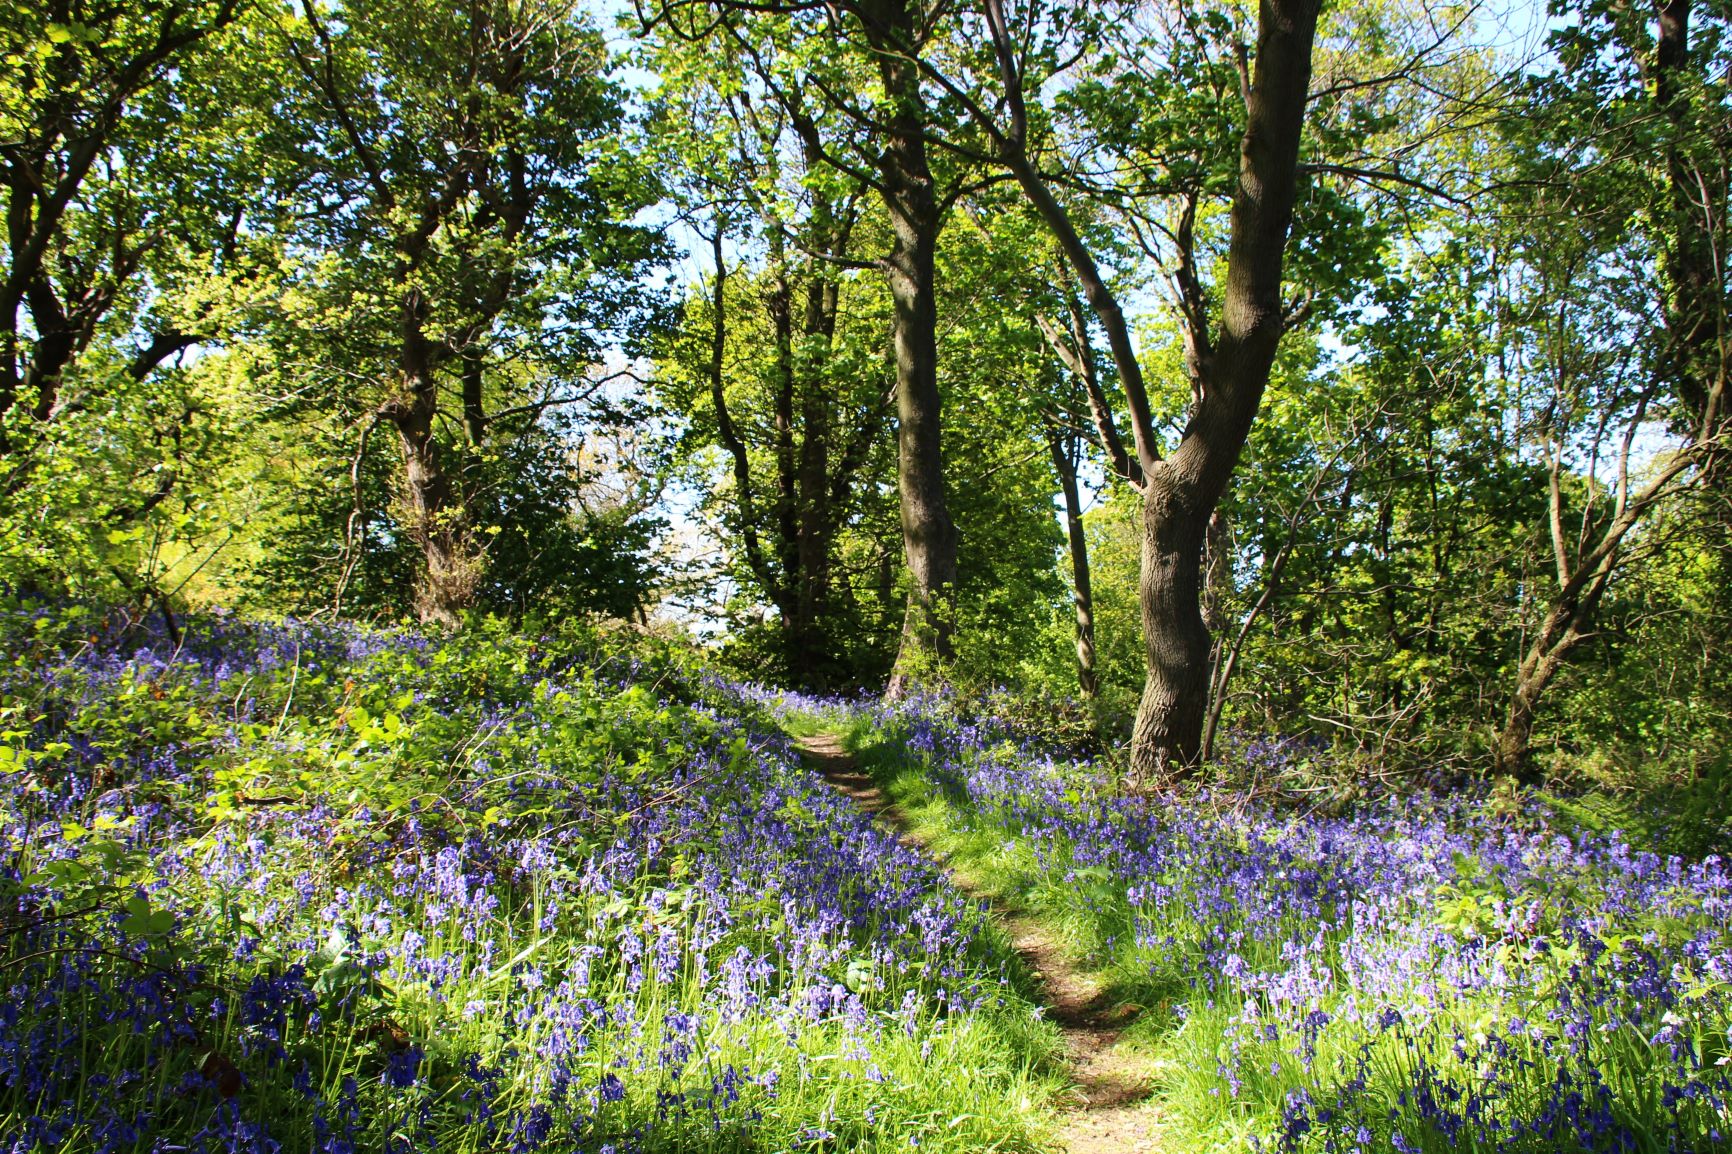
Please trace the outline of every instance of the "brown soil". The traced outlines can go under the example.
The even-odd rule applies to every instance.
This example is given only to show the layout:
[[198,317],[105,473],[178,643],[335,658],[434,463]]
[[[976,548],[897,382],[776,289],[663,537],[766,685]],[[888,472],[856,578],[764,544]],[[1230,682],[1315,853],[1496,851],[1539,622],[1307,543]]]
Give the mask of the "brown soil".
[[[1163,1151],[1161,1114],[1148,1099],[1152,1091],[1153,1062],[1117,1048],[1119,1035],[1135,1014],[1134,1009],[1110,1005],[1101,984],[1067,957],[1057,941],[1033,919],[1007,907],[976,880],[938,860],[952,884],[965,894],[988,905],[1041,986],[1047,1014],[1061,1029],[1073,1082],[1072,1100],[1062,1113],[1059,1133],[1060,1149],[1073,1154],[1133,1154]],[[914,833],[906,817],[885,798],[833,733],[801,739],[798,747],[829,784],[895,830],[904,842],[931,852]]]

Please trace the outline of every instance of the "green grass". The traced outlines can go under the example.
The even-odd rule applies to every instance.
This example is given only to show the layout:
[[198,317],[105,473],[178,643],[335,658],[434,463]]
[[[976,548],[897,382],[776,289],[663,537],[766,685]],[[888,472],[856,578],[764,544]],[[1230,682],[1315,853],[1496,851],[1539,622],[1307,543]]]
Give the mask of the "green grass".
[[[1158,1069],[1155,1098],[1170,1149],[1342,1151],[1551,1151],[1577,1125],[1589,1129],[1568,1149],[1653,1151],[1726,1149],[1727,1114],[1710,1100],[1668,1104],[1661,1091],[1691,1077],[1711,1093],[1727,1048],[1727,999],[1709,974],[1673,978],[1682,1000],[1662,1018],[1695,1056],[1667,1056],[1671,1043],[1654,1040],[1665,1006],[1627,976],[1682,960],[1682,943],[1715,930],[1715,913],[1678,891],[1676,908],[1620,913],[1599,933],[1602,955],[1582,943],[1574,919],[1595,916],[1594,885],[1616,886],[1577,861],[1509,885],[1467,849],[1434,885],[1420,877],[1395,916],[1357,923],[1351,909],[1243,905],[1230,890],[1192,908],[1182,899],[1132,908],[1125,879],[1104,866],[1079,866],[1078,826],[1021,823],[1017,806],[960,794],[952,758],[1018,763],[1011,747],[948,749],[940,768],[865,717],[847,728],[844,742],[927,848],[997,903],[1033,919],[1104,987],[1106,1004],[1134,1009],[1138,1017],[1121,1042]],[[1312,867],[1304,815],[1263,824],[1177,825],[1158,879],[1161,889],[1189,893],[1205,863],[1260,862],[1280,848],[1300,871]],[[1469,948],[1521,977],[1514,985],[1454,986],[1446,961]],[[1212,979],[1208,960],[1226,952],[1219,943],[1255,909],[1273,916],[1230,946],[1254,980]],[[1351,948],[1360,965],[1418,965],[1421,970],[1390,990],[1370,970],[1360,986],[1344,952]],[[1482,1093],[1479,1118],[1497,1122],[1458,1141],[1453,1104]],[[1440,827],[1423,824],[1407,853],[1422,853]],[[1078,780],[1065,796],[1087,813],[1090,787]],[[1600,987],[1625,1000],[1579,1012]],[[1003,790],[1002,769],[987,771],[986,790]],[[1537,1126],[1506,1147],[1508,1127]],[[1273,993],[1290,976],[1301,993]],[[1411,836],[1393,823],[1390,845]],[[1548,844],[1542,835],[1527,844],[1536,855]]]
[[[1101,987],[1104,1007],[1133,1014],[1116,1043],[1154,1071],[1164,1071],[1193,1058],[1179,1043],[1179,1007],[1190,992],[1190,984],[1177,974],[1162,978],[1151,977],[1146,957],[1122,946],[1131,936],[1132,911],[1119,890],[1107,883],[1099,886],[1088,904],[1080,903],[1075,887],[1059,883],[1026,841],[952,803],[932,781],[919,757],[877,731],[869,718],[854,718],[841,732],[845,746],[900,813],[919,842],[976,891],[988,895],[1001,908],[1031,918],[1058,943],[1067,960]],[[1171,1093],[1180,1086],[1163,1076],[1156,1088],[1163,1107],[1172,1106]]]

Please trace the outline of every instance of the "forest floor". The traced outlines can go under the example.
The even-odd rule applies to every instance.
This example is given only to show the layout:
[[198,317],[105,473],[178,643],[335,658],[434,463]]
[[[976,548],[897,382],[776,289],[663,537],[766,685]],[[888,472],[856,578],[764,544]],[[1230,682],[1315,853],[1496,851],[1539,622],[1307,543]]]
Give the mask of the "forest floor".
[[[933,855],[950,883],[963,894],[986,905],[1038,982],[1048,1017],[1060,1027],[1073,1083],[1073,1098],[1062,1113],[1057,1137],[1067,1154],[1155,1154],[1171,1148],[1163,1141],[1163,1119],[1157,1104],[1150,1101],[1154,1088],[1150,1060],[1120,1048],[1119,1039],[1135,1012],[1109,1003],[1103,984],[1069,958],[1056,937],[1038,922],[1004,903],[979,881]],[[839,734],[821,733],[799,739],[798,747],[822,777],[872,816],[895,830],[904,842],[931,853],[903,814],[886,798],[845,747]]]

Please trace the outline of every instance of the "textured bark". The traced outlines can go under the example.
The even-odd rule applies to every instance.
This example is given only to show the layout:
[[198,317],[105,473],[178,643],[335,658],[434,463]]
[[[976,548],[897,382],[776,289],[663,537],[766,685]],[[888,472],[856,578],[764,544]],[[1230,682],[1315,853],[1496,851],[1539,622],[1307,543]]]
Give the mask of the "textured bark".
[[[1572,650],[1583,640],[1582,626],[1592,615],[1592,606],[1575,600],[1561,599],[1553,603],[1528,649],[1518,670],[1515,687],[1495,751],[1494,770],[1499,773],[1520,776],[1532,776],[1531,746],[1541,700]],[[1597,590],[1592,600],[1598,601]]]
[[956,536],[945,497],[941,439],[941,405],[937,383],[936,314],[933,286],[933,247],[923,229],[899,220],[890,283],[895,305],[894,345],[897,385],[898,449],[898,485],[901,523],[910,585],[900,651],[888,695],[899,696],[912,681],[936,672],[934,666],[950,660],[955,608]]
[[[1132,786],[1155,784],[1199,762],[1209,693],[1211,641],[1201,610],[1202,561],[1208,523],[1230,479],[1259,406],[1283,328],[1282,267],[1297,185],[1297,164],[1320,0],[1263,0],[1254,70],[1246,95],[1247,125],[1241,143],[1239,179],[1231,210],[1229,247],[1219,332],[1210,334],[1200,294],[1188,292],[1184,316],[1188,369],[1196,399],[1188,426],[1170,458],[1161,459],[1141,368],[1122,310],[1070,217],[1026,152],[1026,123],[1019,52],[1001,0],[987,0],[986,9],[1011,120],[1008,128],[990,124],[1003,160],[1063,251],[1107,337],[1131,416],[1135,454],[1114,462],[1121,475],[1144,491],[1140,609],[1145,636],[1146,682],[1132,736]],[[1101,414],[1103,444],[1116,441],[1109,414]],[[1181,251],[1180,279],[1189,278],[1194,253]]]
[[462,507],[444,465],[432,430],[437,407],[434,351],[424,334],[425,302],[418,292],[411,289],[403,308],[399,355],[399,392],[380,409],[398,433],[405,469],[402,496],[405,526],[424,553],[425,569],[417,595],[417,609],[423,622],[453,628],[473,599],[479,575],[479,562],[469,547]]
[[877,56],[882,83],[893,104],[878,162],[879,175],[894,234],[893,248],[884,265],[894,305],[893,343],[898,423],[898,482],[902,531],[910,586],[899,652],[886,696],[899,697],[917,680],[937,673],[950,658],[955,616],[956,534],[945,495],[941,437],[941,404],[937,374],[935,255],[942,219],[928,162],[914,20],[905,0],[881,0],[861,6],[868,37]]
[[1713,379],[1723,372],[1722,353],[1727,317],[1727,295],[1715,249],[1715,222],[1723,221],[1727,206],[1724,180],[1704,179],[1691,153],[1690,138],[1696,131],[1690,91],[1696,78],[1688,75],[1691,0],[1667,0],[1659,5],[1653,68],[1655,107],[1670,129],[1665,148],[1668,205],[1661,247],[1668,343],[1666,367],[1678,395],[1696,422],[1725,418],[1708,412]]
[[1209,512],[1201,506],[1198,485],[1176,478],[1165,462],[1149,473],[1142,510],[1142,539],[1139,596],[1145,644],[1146,677],[1133,730],[1132,765],[1134,782],[1143,785],[1164,781],[1198,760],[1208,701],[1211,636],[1201,613],[1201,559]]

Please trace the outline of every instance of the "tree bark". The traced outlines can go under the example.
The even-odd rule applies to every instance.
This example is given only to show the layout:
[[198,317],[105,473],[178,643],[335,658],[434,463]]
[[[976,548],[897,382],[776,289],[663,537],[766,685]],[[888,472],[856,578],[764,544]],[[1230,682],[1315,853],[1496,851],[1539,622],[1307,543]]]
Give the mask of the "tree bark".
[[[727,267],[723,258],[725,220],[718,218],[711,242],[716,274],[711,286],[711,321],[706,372],[720,440],[731,461],[739,528],[751,576],[778,612],[780,653],[789,679],[804,688],[823,689],[831,683],[838,663],[826,621],[831,595],[831,562],[836,539],[845,522],[856,477],[881,434],[891,398],[888,394],[851,420],[826,373],[840,303],[839,286],[820,258],[813,258],[797,276],[785,243],[772,241],[774,263],[764,300],[774,335],[773,368],[764,383],[769,393],[773,501],[761,508],[746,431],[734,422],[727,395]],[[852,213],[818,202],[804,249],[844,259],[852,229]]]
[[[1005,163],[1060,245],[1109,341],[1127,401],[1144,501],[1140,591],[1147,674],[1131,746],[1131,784],[1140,789],[1198,764],[1208,703],[1211,642],[1200,608],[1202,555],[1209,520],[1226,488],[1258,409],[1285,323],[1281,284],[1284,254],[1297,188],[1297,161],[1308,95],[1312,49],[1321,0],[1262,0],[1254,74],[1246,94],[1247,124],[1241,140],[1239,180],[1231,208],[1229,249],[1219,334],[1209,334],[1200,293],[1189,291],[1184,317],[1187,358],[1197,400],[1174,455],[1161,459],[1142,372],[1122,310],[1072,220],[1026,152],[1027,121],[1019,52],[1001,0],[988,0],[986,10],[1011,123],[1005,129],[979,109],[974,113],[993,136]],[[1102,413],[1104,445],[1116,441],[1109,414]],[[1137,484],[1128,456],[1114,465],[1127,480]],[[1181,274],[1187,278],[1195,253],[1180,252]]]
[[1146,677],[1133,730],[1132,749],[1132,783],[1141,786],[1165,781],[1198,761],[1207,708],[1212,639],[1201,612],[1201,558],[1209,515],[1196,484],[1182,482],[1164,462],[1149,472],[1144,495],[1139,595],[1145,646]]
[[[1690,0],[1663,0],[1657,6],[1657,34],[1653,64],[1654,101],[1670,132],[1665,147],[1668,204],[1660,265],[1666,290],[1665,314],[1669,340],[1665,365],[1677,393],[1696,422],[1711,419],[1708,409],[1711,382],[1720,369],[1727,317],[1726,289],[1716,257],[1713,231],[1726,212],[1725,181],[1702,178],[1697,159],[1691,155],[1691,137],[1697,130],[1692,106],[1689,44]],[[1724,456],[1723,446],[1714,455]]]
[[465,439],[470,449],[478,452],[485,442],[489,419],[484,407],[483,384],[483,373],[484,363],[482,355],[477,349],[464,352],[462,363],[462,389],[463,427]]
[[941,403],[937,375],[936,245],[942,218],[927,157],[925,121],[914,22],[906,0],[883,0],[862,6],[867,35],[878,58],[881,81],[894,105],[877,165],[894,234],[893,248],[884,263],[894,306],[893,347],[897,383],[898,479],[901,521],[910,586],[899,651],[886,696],[894,700],[919,681],[939,675],[953,653],[957,537],[945,494],[941,438]]
[[1148,678],[1133,733],[1132,768],[1134,779],[1152,783],[1198,763],[1208,702],[1211,641],[1200,608],[1202,552],[1210,519],[1225,490],[1260,405],[1284,325],[1281,289],[1284,256],[1296,193],[1298,153],[1304,120],[1319,0],[1263,0],[1254,77],[1247,99],[1247,126],[1241,142],[1240,176],[1231,211],[1228,260],[1220,333],[1211,346],[1206,333],[1192,333],[1202,392],[1176,452],[1149,472],[1145,486],[1142,594]]
[[1505,723],[1494,752],[1494,771],[1503,775],[1532,776],[1531,746],[1540,702],[1570,653],[1583,639],[1582,627],[1591,614],[1582,603],[1561,599],[1551,605],[1519,668]]
[[[793,601],[794,613],[788,632],[790,670],[799,682],[816,691],[829,689],[835,662],[823,635],[822,620],[828,607],[830,584],[830,557],[833,544],[830,463],[832,427],[831,390],[824,371],[834,333],[839,296],[837,283],[815,261],[807,284],[801,329],[804,340],[793,361],[799,372],[800,440],[795,488],[797,509]],[[837,256],[842,237],[824,198],[816,198],[812,233],[816,248]]]
[[399,353],[400,391],[380,410],[397,431],[405,465],[403,499],[406,527],[422,550],[426,567],[417,596],[417,610],[423,623],[450,628],[459,624],[462,611],[472,603],[479,576],[479,565],[468,545],[461,507],[443,464],[433,429],[438,404],[433,351],[422,330],[426,303],[417,290],[411,290],[405,303]]

